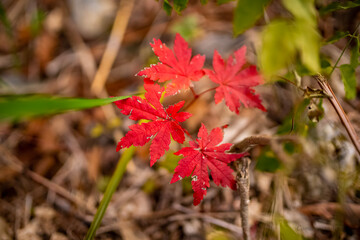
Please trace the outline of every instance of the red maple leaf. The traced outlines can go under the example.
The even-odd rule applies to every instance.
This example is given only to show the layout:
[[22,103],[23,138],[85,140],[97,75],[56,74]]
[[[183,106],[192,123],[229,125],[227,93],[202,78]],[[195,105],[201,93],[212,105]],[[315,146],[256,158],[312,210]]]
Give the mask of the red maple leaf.
[[217,51],[215,49],[213,60],[213,67],[214,71],[210,70],[205,70],[206,74],[210,77],[211,80],[220,85],[216,88],[215,99],[215,103],[218,104],[224,97],[226,104],[230,110],[238,114],[241,103],[247,108],[250,107],[254,107],[266,111],[265,107],[262,105],[259,97],[251,87],[257,86],[263,82],[262,77],[258,73],[255,66],[252,65],[243,69],[243,67],[246,61],[245,57],[246,51],[246,47],[244,46],[234,53],[235,59],[231,56],[228,59],[226,64]]
[[153,44],[151,43],[154,52],[158,57],[160,61],[158,64],[146,68],[138,73],[137,75],[146,77],[154,81],[165,82],[171,80],[173,81],[166,87],[166,95],[174,95],[182,89],[187,89],[192,84],[191,81],[198,81],[204,74],[202,69],[205,60],[205,56],[197,55],[191,59],[192,50],[188,47],[188,43],[182,38],[180,34],[176,34],[174,45],[174,52],[159,40],[155,39]]
[[144,99],[137,96],[114,102],[124,115],[129,115],[130,119],[135,120],[146,119],[152,121],[144,123],[131,125],[130,130],[119,142],[117,146],[117,151],[123,148],[133,146],[143,146],[152,139],[152,142],[150,148],[150,163],[151,167],[169,148],[169,145],[171,141],[171,136],[176,141],[180,143],[184,143],[186,130],[181,127],[179,123],[184,121],[192,115],[186,112],[178,112],[184,104],[184,101],[179,102],[166,108],[159,102],[164,89],[150,80],[145,79],[144,87],[146,91]]
[[221,128],[214,128],[209,135],[206,128],[203,123],[198,133],[198,137],[197,141],[189,141],[190,147],[183,148],[174,154],[177,155],[182,155],[185,157],[179,161],[179,165],[176,167],[171,183],[173,183],[185,177],[192,175],[192,187],[194,191],[193,197],[194,197],[193,205],[198,205],[206,194],[207,190],[206,189],[210,186],[209,182],[208,167],[211,171],[211,175],[215,183],[224,187],[228,186],[235,191],[236,185],[233,174],[232,176],[233,171],[227,164],[246,155],[246,153],[234,154],[224,153],[231,148],[232,144],[228,143],[218,145],[223,139],[223,132]]

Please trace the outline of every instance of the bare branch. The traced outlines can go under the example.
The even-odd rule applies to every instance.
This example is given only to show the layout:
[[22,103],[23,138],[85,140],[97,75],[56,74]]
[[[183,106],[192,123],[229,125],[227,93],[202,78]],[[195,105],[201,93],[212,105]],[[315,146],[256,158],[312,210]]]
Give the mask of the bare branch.
[[360,144],[359,139],[352,125],[342,107],[336,97],[331,87],[325,77],[319,74],[315,76],[315,78],[320,86],[326,93],[327,94],[331,96],[329,99],[330,102],[334,108],[338,115],[348,134],[351,140],[357,151],[359,157],[360,155]]
[[236,177],[237,187],[239,191],[240,195],[240,213],[242,224],[243,235],[243,239],[246,240],[250,239],[250,231],[249,218],[248,220],[249,214],[249,209],[248,205],[250,201],[249,196],[250,183],[249,174],[249,167],[251,162],[250,158],[246,157],[243,157],[243,158],[236,162],[236,169],[237,175]]

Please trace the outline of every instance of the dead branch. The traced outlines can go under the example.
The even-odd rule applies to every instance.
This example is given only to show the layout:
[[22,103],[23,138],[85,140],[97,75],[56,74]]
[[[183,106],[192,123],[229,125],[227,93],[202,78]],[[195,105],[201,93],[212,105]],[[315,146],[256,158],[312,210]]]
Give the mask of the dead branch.
[[242,224],[243,236],[244,240],[246,240],[250,239],[250,231],[249,218],[248,220],[249,214],[249,209],[248,205],[250,201],[249,196],[250,183],[249,174],[249,167],[251,162],[250,158],[246,157],[243,157],[243,158],[236,162],[237,176],[236,175],[237,188],[239,189],[240,197],[240,212]]
[[347,132],[353,144],[357,151],[359,157],[360,155],[360,144],[359,139],[352,125],[342,107],[336,97],[336,96],[332,90],[332,89],[325,77],[320,74],[319,74],[315,76],[315,78],[320,86],[326,93],[327,94],[331,96],[329,100],[339,117]]

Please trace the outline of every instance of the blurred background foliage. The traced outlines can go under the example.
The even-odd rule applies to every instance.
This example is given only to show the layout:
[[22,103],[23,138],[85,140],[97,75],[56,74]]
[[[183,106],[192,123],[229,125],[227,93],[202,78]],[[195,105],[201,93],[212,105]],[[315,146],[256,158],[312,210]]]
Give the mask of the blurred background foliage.
[[[210,128],[229,124],[223,141],[236,143],[252,135],[272,136],[270,146],[255,146],[250,152],[251,160],[250,216],[251,232],[253,239],[357,239],[360,235],[360,205],[359,157],[332,107],[311,76],[320,72],[326,76],[356,131],[360,130],[360,107],[358,86],[360,1],[304,0],[188,0],[137,0],[133,1],[97,0],[58,1],[54,0],[2,0],[0,4],[0,218],[0,239],[79,239],[86,235],[102,198],[107,200],[95,239],[239,239],[241,235],[239,211],[239,193],[211,186],[203,203],[195,209],[192,205],[191,179],[186,179],[180,184],[168,184],[179,157],[170,150],[154,168],[149,168],[148,145],[121,154],[115,151],[116,142],[126,133],[133,122],[124,117],[109,103],[117,99],[108,96],[129,96],[142,93],[142,79],[134,76],[140,69],[158,61],[148,44],[155,38],[160,38],[171,47],[175,33],[179,33],[189,42],[194,54],[206,55],[206,67],[211,68],[213,50],[217,49],[223,56],[228,56],[243,45],[247,46],[249,63],[257,65],[267,83],[256,88],[269,112],[242,109],[239,116],[235,116],[222,105],[213,104],[213,93],[202,96],[187,110],[195,115],[184,124],[191,134],[196,133],[202,121]],[[128,156],[119,183],[111,181],[120,156]],[[182,100],[191,101],[191,94],[186,92],[164,100],[165,105]],[[113,32],[119,49],[112,51],[113,57],[105,53]],[[211,82],[205,78],[194,86],[199,91],[209,88]],[[94,89],[94,79],[99,72],[104,82]],[[100,67],[104,64],[110,66],[104,73]],[[180,147],[172,142],[171,149],[175,151]],[[112,185],[111,194],[106,193],[106,187]]]

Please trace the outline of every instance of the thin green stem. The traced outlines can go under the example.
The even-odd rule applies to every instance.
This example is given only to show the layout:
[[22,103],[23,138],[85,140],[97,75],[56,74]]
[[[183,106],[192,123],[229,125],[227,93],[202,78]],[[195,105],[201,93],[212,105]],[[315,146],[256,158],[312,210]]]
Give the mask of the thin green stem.
[[[342,51],[340,55],[332,69],[329,75],[329,80],[331,76],[335,69],[336,69],[339,62],[347,48],[349,47],[351,42],[353,38],[352,36],[349,41],[347,43],[345,47]],[[357,31],[358,31],[360,25],[360,21],[357,25],[355,30],[353,34],[351,34],[355,36]]]
[[329,75],[329,79],[330,78],[332,74],[337,67],[337,66],[345,51],[349,46],[351,42],[352,38],[350,38],[350,39],[347,43],[345,47],[342,51],[340,55],[332,69]]
[[295,83],[288,79],[282,76],[276,76],[279,78],[293,85],[299,89],[304,92],[306,90],[301,87],[296,85]]
[[120,182],[126,169],[127,165],[132,158],[135,148],[134,146],[131,146],[123,152],[122,156],[119,160],[114,173],[111,178],[104,195],[102,200],[98,208],[93,220],[85,238],[87,240],[91,240],[95,237],[96,231],[100,225],[103,217],[105,213],[112,196]]

